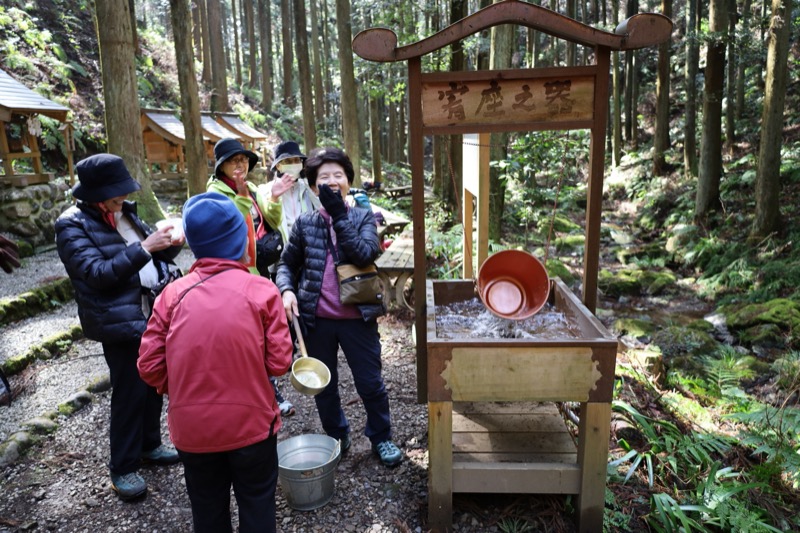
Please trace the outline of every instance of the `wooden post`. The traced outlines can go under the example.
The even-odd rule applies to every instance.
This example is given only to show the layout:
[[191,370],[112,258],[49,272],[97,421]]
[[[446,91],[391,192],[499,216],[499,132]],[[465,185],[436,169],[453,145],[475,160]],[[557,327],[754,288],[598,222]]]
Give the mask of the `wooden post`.
[[584,250],[583,296],[583,303],[593,314],[596,310],[601,218],[604,171],[604,156],[608,106],[608,91],[610,60],[610,49],[606,47],[596,47],[597,65],[597,72],[594,87],[594,121],[591,129],[589,175],[588,183],[586,217],[586,244]]
[[606,402],[598,403],[583,402],[581,406],[579,429],[578,462],[581,468],[580,491],[578,495],[577,513],[579,531],[583,533],[593,533],[603,530],[604,499],[606,483],[611,413],[611,404]]
[[428,402],[429,435],[428,440],[429,456],[428,479],[428,489],[429,493],[428,502],[428,525],[432,531],[439,532],[451,531],[452,525],[452,466],[453,462],[452,443],[452,423],[453,417],[452,402]]
[[418,399],[420,403],[427,401],[427,342],[426,303],[425,299],[427,266],[425,246],[424,163],[424,149],[423,145],[421,87],[420,79],[421,71],[421,59],[418,57],[408,60],[409,90],[409,154],[411,167],[413,196],[412,202],[414,252],[414,270],[417,275],[414,286],[415,305],[415,330],[417,337],[422,342],[417,342],[417,379]]

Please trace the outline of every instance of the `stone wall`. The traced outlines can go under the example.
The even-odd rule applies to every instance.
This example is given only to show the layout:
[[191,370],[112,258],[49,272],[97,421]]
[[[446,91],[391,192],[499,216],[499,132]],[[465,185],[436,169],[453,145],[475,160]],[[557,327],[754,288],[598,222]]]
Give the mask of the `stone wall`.
[[59,215],[72,204],[72,199],[69,193],[70,187],[65,181],[60,179],[44,184],[31,185],[23,188],[4,186],[0,190],[0,230],[10,238],[25,242],[35,249],[52,247],[55,243],[55,235],[54,224]]

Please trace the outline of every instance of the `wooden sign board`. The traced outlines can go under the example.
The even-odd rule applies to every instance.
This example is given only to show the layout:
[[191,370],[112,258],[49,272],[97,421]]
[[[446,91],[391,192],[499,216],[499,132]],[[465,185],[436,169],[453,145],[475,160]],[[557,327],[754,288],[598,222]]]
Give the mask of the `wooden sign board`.
[[[422,75],[422,104],[423,126],[427,131],[456,127],[465,131],[481,131],[490,125],[494,129],[530,129],[530,125],[539,124],[539,128],[559,129],[558,124],[591,123],[594,117],[594,91],[595,77],[593,72],[581,73],[581,69],[565,68],[564,73],[546,76],[521,76],[519,71],[514,71],[514,76],[509,78],[504,71],[484,71],[451,73],[447,76],[439,75]],[[547,69],[554,73],[560,69]]]

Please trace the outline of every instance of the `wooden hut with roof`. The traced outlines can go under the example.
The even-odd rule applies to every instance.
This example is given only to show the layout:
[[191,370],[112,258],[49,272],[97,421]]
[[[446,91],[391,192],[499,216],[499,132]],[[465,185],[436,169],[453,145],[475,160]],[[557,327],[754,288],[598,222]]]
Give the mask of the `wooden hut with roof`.
[[[69,164],[69,173],[72,181],[72,154],[74,147],[71,125],[67,118],[70,110],[31,90],[0,69],[0,160],[2,160],[2,170],[0,181],[19,187],[41,183],[46,183],[53,179],[53,174],[44,172],[38,138],[41,131],[38,116],[42,115],[58,120],[64,124],[61,130],[64,136]],[[15,163],[20,161],[28,161],[30,167],[20,172],[21,165]]]
[[262,165],[266,166],[269,154],[268,140],[268,136],[249,125],[237,115],[232,113],[215,113],[215,118],[218,123],[240,137],[244,146],[248,149],[257,153],[261,156]]
[[[154,109],[142,109],[140,117],[146,158],[149,165],[158,167],[160,174],[153,174],[158,177],[176,177],[185,173],[186,169],[184,152],[185,138],[184,126],[174,110]],[[204,144],[208,138],[204,136]]]

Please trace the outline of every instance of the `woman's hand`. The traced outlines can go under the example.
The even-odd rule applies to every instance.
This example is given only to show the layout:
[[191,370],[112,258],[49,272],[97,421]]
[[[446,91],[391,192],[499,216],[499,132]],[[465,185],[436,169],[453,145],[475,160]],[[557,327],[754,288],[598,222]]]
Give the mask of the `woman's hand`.
[[289,290],[282,293],[282,301],[286,313],[287,319],[291,324],[293,318],[299,315],[298,305],[296,296],[294,292]]
[[283,195],[287,191],[294,185],[294,180],[292,174],[284,173],[281,177],[276,177],[271,189],[271,200],[273,203],[277,202],[279,197]]
[[[149,253],[163,250],[173,245],[171,235],[172,226],[167,225],[160,229],[149,235],[146,239],[141,242],[142,247]],[[181,237],[181,241],[185,238]]]
[[319,194],[319,198],[321,203],[332,219],[336,220],[337,219],[346,216],[346,206],[338,190],[334,192],[328,185],[324,184],[318,186]]

